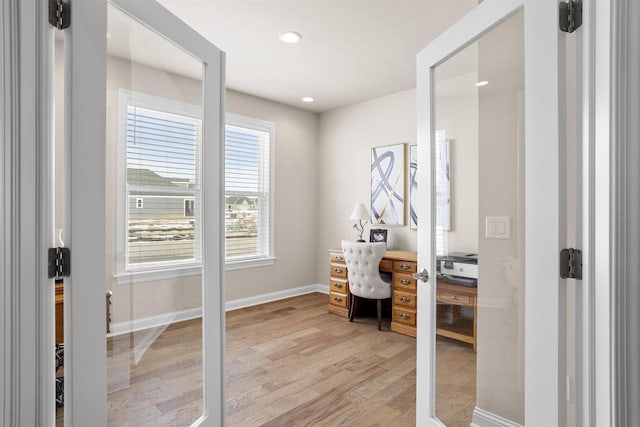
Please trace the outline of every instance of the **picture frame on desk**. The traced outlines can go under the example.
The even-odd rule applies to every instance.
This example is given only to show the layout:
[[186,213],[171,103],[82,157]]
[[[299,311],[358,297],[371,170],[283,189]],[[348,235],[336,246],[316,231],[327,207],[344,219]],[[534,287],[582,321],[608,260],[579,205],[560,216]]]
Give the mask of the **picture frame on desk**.
[[386,246],[387,240],[387,234],[388,230],[384,229],[371,229],[370,232],[370,242],[384,242]]

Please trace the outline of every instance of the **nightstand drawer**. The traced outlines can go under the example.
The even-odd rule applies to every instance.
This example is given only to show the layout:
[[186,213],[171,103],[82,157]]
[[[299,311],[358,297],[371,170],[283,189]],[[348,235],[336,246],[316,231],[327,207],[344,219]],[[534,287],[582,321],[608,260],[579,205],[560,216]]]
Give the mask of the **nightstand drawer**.
[[335,264],[331,264],[330,267],[330,276],[335,277],[342,278],[346,278],[347,276],[347,271],[346,266],[342,265]]
[[397,271],[394,275],[394,290],[396,289],[410,291],[416,291],[416,281],[411,274],[397,273]]
[[330,293],[330,304],[346,308],[347,306],[347,298],[346,294],[331,292]]
[[341,280],[331,279],[330,282],[330,290],[334,292],[342,293],[346,293],[348,289],[348,285],[346,280]]
[[443,291],[439,291],[437,294],[437,301],[442,302],[449,303],[457,305],[473,305],[473,297],[466,295]]
[[343,263],[345,262],[344,255],[341,253],[331,253],[330,256],[330,262],[333,263]]
[[403,272],[412,273],[417,271],[417,264],[416,262],[406,261],[394,261],[393,266],[393,270],[397,272]]
[[416,295],[412,293],[397,291],[393,292],[393,301],[394,305],[399,306],[407,307],[415,309],[416,307]]
[[414,326],[416,325],[416,311],[409,309],[400,309],[397,307],[393,307],[393,321],[398,322],[409,325]]

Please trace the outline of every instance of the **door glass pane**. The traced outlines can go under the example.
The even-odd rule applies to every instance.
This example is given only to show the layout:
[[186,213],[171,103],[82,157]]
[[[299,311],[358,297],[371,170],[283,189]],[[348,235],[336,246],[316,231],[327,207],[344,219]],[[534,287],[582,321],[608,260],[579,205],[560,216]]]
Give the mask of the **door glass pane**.
[[524,123],[524,67],[523,16],[520,11],[435,68],[435,117],[436,249],[438,262],[436,352],[436,416],[448,426],[469,426],[472,420],[490,414],[524,425]]
[[191,55],[110,4],[108,8],[107,107],[106,211],[107,233],[106,240],[109,270],[106,291],[111,292],[109,332],[107,336],[109,425],[190,425],[203,414],[202,324],[200,166],[202,120],[203,64]]

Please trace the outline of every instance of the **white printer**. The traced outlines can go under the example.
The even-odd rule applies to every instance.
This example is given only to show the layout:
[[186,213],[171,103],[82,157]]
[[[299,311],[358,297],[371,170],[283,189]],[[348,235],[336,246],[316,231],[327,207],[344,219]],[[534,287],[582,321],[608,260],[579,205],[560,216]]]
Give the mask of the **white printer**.
[[437,270],[439,279],[449,283],[472,287],[477,287],[478,273],[478,257],[476,253],[465,253],[455,252],[447,255],[437,257]]

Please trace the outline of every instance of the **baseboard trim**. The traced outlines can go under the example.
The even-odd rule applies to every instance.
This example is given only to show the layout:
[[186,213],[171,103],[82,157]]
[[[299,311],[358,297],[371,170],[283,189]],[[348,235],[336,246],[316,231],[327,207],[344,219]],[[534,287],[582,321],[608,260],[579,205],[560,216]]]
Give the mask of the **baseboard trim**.
[[174,323],[198,318],[202,316],[202,310],[200,306],[196,308],[188,309],[165,314],[143,318],[125,322],[115,323],[111,325],[111,333],[107,334],[108,337],[116,336],[124,334],[161,326],[165,326]]
[[470,427],[524,427],[519,424],[507,419],[490,412],[477,407],[475,407],[473,413],[472,422]]
[[[111,337],[152,328],[168,325],[174,323],[198,318],[202,316],[202,309],[200,307],[155,316],[147,317],[126,322],[114,323],[111,327],[111,333],[107,334],[107,337]],[[329,294],[329,285],[315,284],[306,286],[239,299],[225,302],[225,311],[230,311],[284,299],[316,292],[325,294]]]
[[245,298],[238,299],[226,302],[226,311],[230,311],[284,299],[316,292],[327,294],[329,294],[329,285],[313,284],[306,286],[279,291]]

